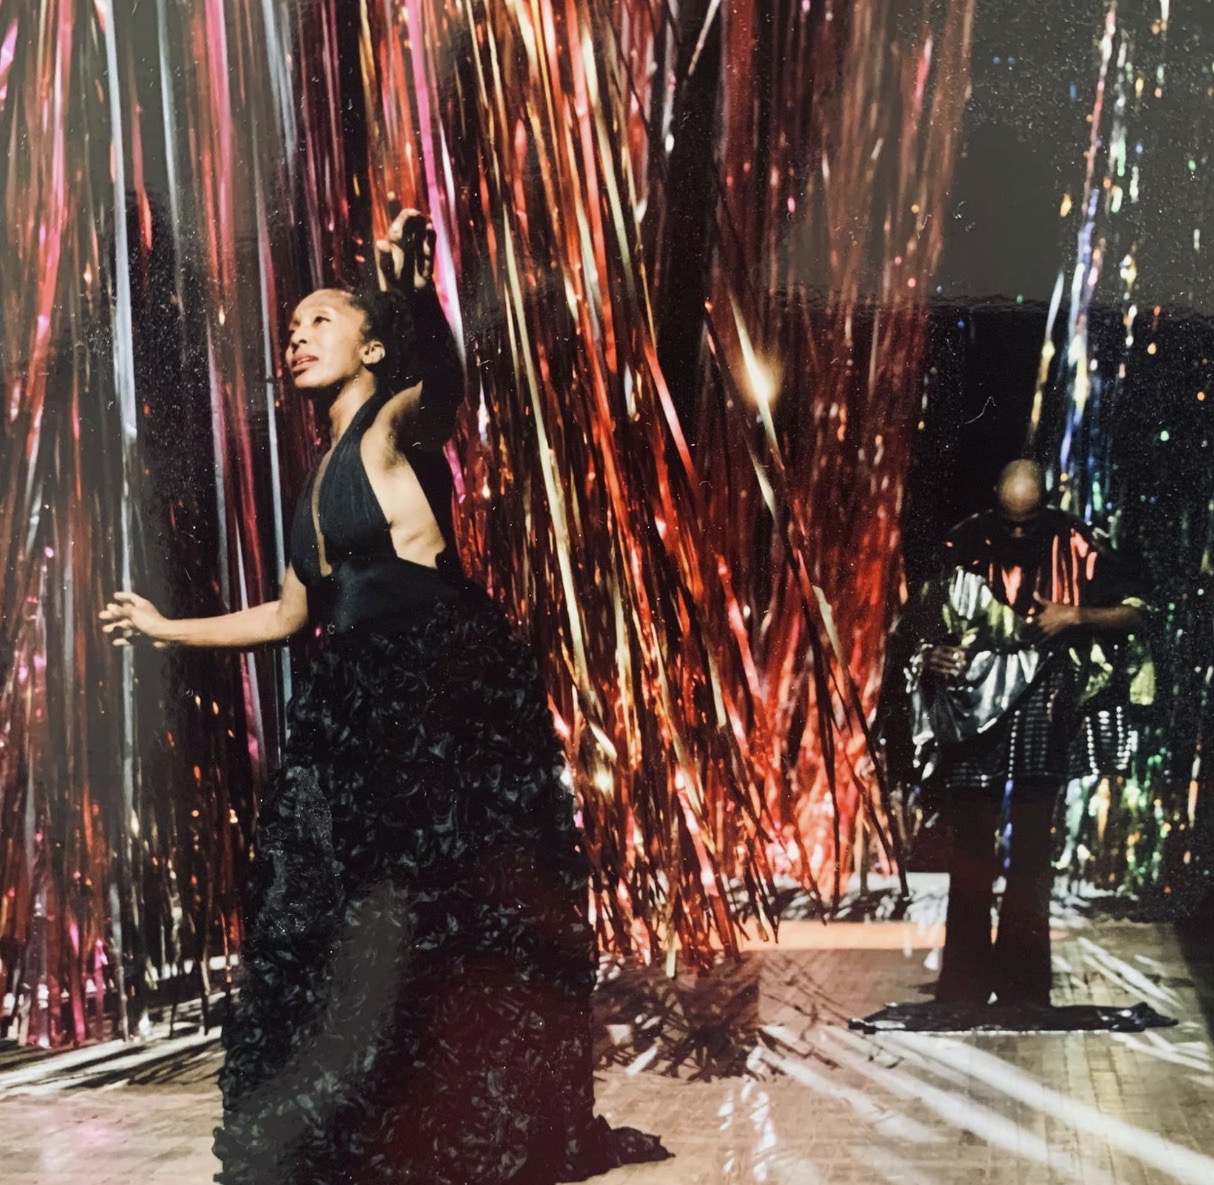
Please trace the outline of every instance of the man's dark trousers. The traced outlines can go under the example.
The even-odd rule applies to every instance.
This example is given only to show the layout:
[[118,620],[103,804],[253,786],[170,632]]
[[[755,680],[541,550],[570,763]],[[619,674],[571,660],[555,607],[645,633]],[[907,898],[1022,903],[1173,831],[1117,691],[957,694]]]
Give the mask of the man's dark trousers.
[[999,792],[951,791],[945,810],[953,832],[945,944],[936,998],[945,1002],[985,1004],[993,990],[1001,1004],[1048,1005],[1052,975],[1049,930],[1049,910],[1052,885],[1052,825],[1058,787],[1012,786],[1010,796],[1011,841],[1006,884],[995,941],[990,937],[994,882],[1000,871],[996,832],[1002,804]]

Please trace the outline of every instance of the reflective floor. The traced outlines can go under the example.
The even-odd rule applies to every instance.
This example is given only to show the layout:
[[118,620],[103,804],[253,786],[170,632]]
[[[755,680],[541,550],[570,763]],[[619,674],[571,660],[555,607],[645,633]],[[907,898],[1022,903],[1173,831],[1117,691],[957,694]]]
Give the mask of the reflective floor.
[[[1135,1034],[1090,1033],[950,1036],[915,1034],[864,1036],[848,1030],[846,1021],[896,1000],[923,999],[938,960],[940,885],[922,877],[910,922],[786,923],[779,948],[756,944],[741,961],[705,978],[670,981],[638,973],[619,974],[600,993],[600,1109],[609,1119],[660,1132],[677,1159],[660,1165],[619,1170],[601,1180],[630,1185],[761,1182],[783,1185],[902,1182],[908,1185],[1091,1185],[1214,1184],[1214,1065],[1207,1015],[1214,1010],[1208,949],[1197,956],[1168,925],[1088,920],[1064,908],[1055,917],[1056,1002],[1146,1003],[1180,1020],[1178,1027]],[[86,1174],[90,1183],[206,1183],[214,1170],[209,1133],[218,1115],[216,1041],[198,1033],[134,1046],[106,1046],[40,1058],[6,1049],[0,1061],[0,1157],[5,1185],[66,1185]]]

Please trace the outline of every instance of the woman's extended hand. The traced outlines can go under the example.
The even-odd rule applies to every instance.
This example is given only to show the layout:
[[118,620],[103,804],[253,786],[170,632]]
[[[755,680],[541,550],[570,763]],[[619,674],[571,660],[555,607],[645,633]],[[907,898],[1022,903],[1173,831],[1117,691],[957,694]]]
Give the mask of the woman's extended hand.
[[435,234],[430,218],[418,210],[401,208],[394,194],[389,194],[389,212],[394,214],[385,238],[376,241],[377,266],[381,287],[388,289],[423,289],[433,282]]
[[98,615],[103,624],[103,632],[112,636],[112,644],[117,647],[129,646],[133,640],[143,637],[152,641],[157,648],[165,648],[168,644],[163,635],[168,621],[149,600],[132,592],[119,591]]

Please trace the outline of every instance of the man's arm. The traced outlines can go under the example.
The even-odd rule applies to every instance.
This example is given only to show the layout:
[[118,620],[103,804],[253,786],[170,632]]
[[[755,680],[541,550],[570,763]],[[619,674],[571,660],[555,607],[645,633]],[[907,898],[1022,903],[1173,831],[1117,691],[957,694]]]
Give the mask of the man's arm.
[[1037,639],[1048,641],[1069,630],[1078,629],[1113,637],[1121,637],[1146,629],[1148,613],[1147,591],[1142,582],[1141,573],[1114,550],[1106,536],[1080,520],[1072,521],[1071,550],[1077,550],[1084,562],[1077,566],[1080,605],[1071,605],[1048,601],[1039,595],[1035,596],[1037,608],[1031,619]]
[[[979,515],[972,515],[953,527],[931,557],[930,564],[930,583],[943,581],[959,567],[964,567],[965,558],[972,549],[971,539],[977,528]],[[924,640],[915,652],[924,670],[942,678],[954,678],[964,673],[970,657],[963,648],[946,642],[929,645]]]
[[1048,641],[1071,629],[1085,629],[1106,634],[1120,636],[1133,633],[1145,626],[1145,616],[1137,605],[1129,603],[1106,607],[1076,606],[1047,601],[1039,595],[1035,598],[1040,609],[1032,618],[1033,630],[1038,638]]

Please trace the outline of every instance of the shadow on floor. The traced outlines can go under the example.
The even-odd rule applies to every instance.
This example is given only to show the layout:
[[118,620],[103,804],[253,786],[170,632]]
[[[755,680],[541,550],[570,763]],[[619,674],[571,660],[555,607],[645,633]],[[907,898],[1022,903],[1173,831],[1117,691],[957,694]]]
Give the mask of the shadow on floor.
[[1207,894],[1202,904],[1186,918],[1175,925],[1175,932],[1188,970],[1192,978],[1208,1033],[1214,1040],[1214,891]]

